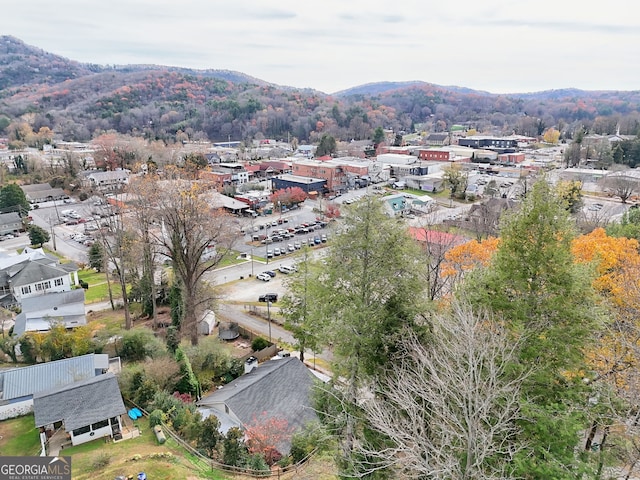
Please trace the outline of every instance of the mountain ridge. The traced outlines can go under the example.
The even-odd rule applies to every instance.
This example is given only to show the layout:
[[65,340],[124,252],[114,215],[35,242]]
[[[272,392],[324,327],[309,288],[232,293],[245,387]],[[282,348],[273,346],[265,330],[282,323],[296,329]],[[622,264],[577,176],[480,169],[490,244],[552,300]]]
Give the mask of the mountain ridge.
[[236,71],[144,65],[125,65],[105,66],[74,61],[29,45],[14,37],[0,36],[0,134],[10,132],[8,125],[27,121],[34,132],[45,126],[64,139],[84,141],[109,131],[168,142],[183,139],[227,140],[231,137],[248,141],[257,137],[280,138],[294,137],[302,141],[317,141],[325,133],[344,140],[370,139],[374,130],[379,127],[396,131],[413,131],[418,124],[426,131],[446,131],[452,124],[463,124],[480,132],[499,134],[519,133],[530,136],[541,135],[544,128],[554,126],[569,137],[575,129],[596,125],[596,131],[614,133],[619,124],[621,133],[640,134],[640,91],[586,91],[573,88],[557,89],[521,94],[498,94],[457,86],[442,86],[419,80],[399,82],[374,82],[329,94],[312,89],[277,85]]

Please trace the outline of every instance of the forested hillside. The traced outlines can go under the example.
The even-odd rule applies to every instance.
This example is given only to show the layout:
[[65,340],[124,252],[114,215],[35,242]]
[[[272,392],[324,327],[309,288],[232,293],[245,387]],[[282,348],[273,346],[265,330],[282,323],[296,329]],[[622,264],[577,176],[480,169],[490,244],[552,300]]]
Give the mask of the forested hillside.
[[571,89],[513,95],[497,95],[456,87],[444,87],[422,82],[405,82],[372,84],[329,95],[317,91],[273,85],[237,72],[214,70],[201,71],[150,65],[104,66],[81,64],[27,45],[14,37],[0,37],[0,134],[9,135],[11,123],[28,122],[34,131],[47,127],[66,140],[86,141],[103,132],[110,130],[125,134],[163,140],[249,140],[255,138],[296,138],[302,142],[317,141],[321,135],[328,134],[343,140],[370,138],[377,126],[397,131],[412,131],[417,123],[428,131],[445,131],[453,124],[462,123],[482,133],[537,135],[553,125],[569,138],[579,126],[595,133],[610,133],[637,134],[640,129],[640,92],[584,91]]

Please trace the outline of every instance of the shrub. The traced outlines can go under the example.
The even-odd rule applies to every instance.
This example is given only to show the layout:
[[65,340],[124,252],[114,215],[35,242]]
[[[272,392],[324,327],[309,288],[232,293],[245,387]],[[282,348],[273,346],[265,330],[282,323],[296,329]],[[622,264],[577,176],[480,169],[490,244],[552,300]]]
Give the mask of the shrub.
[[149,415],[149,419],[150,427],[153,427],[157,425],[161,425],[166,420],[166,416],[163,411],[159,409],[154,409]]
[[290,454],[294,463],[300,462],[316,448],[326,448],[329,436],[323,426],[318,422],[310,422],[303,429],[296,432],[292,437]]
[[85,281],[81,279],[79,279],[79,283],[82,288],[86,290],[89,288],[89,284]]
[[247,459],[245,467],[250,470],[252,470],[254,474],[258,474],[262,472],[266,475],[265,476],[270,474],[270,468],[261,454],[254,454],[247,457]]
[[223,463],[227,465],[236,466],[241,466],[247,463],[248,452],[244,442],[244,434],[238,427],[232,427],[227,432],[223,441]]
[[139,361],[143,360],[147,357],[156,357],[160,356],[166,352],[164,345],[161,341],[154,336],[152,332],[146,329],[134,329],[123,333],[120,343],[119,354],[124,361]]
[[92,461],[91,466],[92,470],[99,470],[104,468],[111,463],[111,456],[105,452],[100,452]]
[[260,351],[269,346],[269,342],[265,339],[261,337],[256,337],[252,342],[251,347],[253,351]]

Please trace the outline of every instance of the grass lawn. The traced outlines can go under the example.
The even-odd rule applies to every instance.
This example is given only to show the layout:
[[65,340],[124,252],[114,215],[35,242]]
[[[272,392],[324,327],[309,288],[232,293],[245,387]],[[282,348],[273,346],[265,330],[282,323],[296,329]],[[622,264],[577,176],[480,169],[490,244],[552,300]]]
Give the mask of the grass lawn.
[[35,426],[33,414],[12,419],[0,421],[0,454],[4,456],[16,456],[39,455],[40,447],[39,431]]
[[[85,292],[85,302],[90,303],[108,300],[109,296],[108,291],[108,286],[105,272],[97,272],[92,269],[85,269],[78,271],[78,279],[85,281],[90,286]],[[112,279],[111,284],[114,299],[118,299],[121,298],[120,289],[120,284]]]
[[154,480],[195,479],[207,479],[220,480],[232,478],[220,472],[213,471],[207,466],[197,461],[169,437],[166,443],[158,446],[155,436],[146,419],[137,421],[142,433],[141,437],[116,443],[105,443],[102,439],[65,449],[60,454],[72,456],[72,479],[77,480],[86,480],[98,478],[111,479],[121,475],[136,475],[141,472],[145,472],[148,478]]

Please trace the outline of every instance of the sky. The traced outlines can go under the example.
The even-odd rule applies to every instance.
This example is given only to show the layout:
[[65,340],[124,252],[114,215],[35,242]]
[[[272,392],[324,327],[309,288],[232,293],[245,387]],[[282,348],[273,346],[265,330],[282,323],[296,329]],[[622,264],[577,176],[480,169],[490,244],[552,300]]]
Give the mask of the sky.
[[447,0],[431,1],[409,0],[386,1],[374,0],[271,1],[247,0],[32,0],[1,9],[0,35],[13,35],[26,43],[76,61],[105,65],[146,64],[236,71],[279,85],[315,89],[328,94],[364,84],[385,81],[423,81],[440,85],[452,85],[497,93],[520,93],[565,88],[592,90],[640,90],[640,21],[635,0],[610,0],[606,2],[567,0]]

